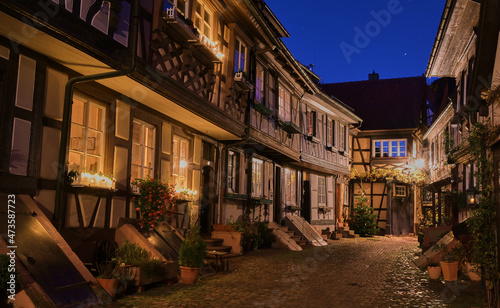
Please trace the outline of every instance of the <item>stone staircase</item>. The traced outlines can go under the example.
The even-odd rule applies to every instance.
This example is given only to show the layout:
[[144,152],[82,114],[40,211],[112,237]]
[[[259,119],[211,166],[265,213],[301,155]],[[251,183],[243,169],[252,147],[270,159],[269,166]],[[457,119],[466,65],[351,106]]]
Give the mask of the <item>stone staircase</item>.
[[343,239],[344,238],[358,238],[359,236],[359,234],[355,234],[354,230],[350,230],[348,226],[346,225],[343,226],[338,228],[340,232],[341,229]]
[[203,240],[206,242],[207,246],[207,251],[225,252],[229,254],[231,253],[231,246],[226,246],[222,245],[224,239],[212,238],[207,235],[208,236],[203,236]]

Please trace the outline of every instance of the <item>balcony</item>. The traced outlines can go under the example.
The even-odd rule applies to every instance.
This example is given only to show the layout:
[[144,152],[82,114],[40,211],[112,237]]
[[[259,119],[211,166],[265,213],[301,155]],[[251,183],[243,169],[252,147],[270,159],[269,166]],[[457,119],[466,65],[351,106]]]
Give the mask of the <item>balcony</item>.
[[[199,37],[198,30],[194,26],[192,21],[185,18],[175,7],[171,7],[166,9],[163,13],[163,19],[165,23],[162,30],[166,33],[170,34],[177,40],[181,42],[198,43],[199,41]],[[169,29],[174,30],[169,32]]]
[[235,73],[234,78],[235,83],[241,90],[245,91],[249,91],[253,90],[253,85],[246,75],[245,72],[241,71]]

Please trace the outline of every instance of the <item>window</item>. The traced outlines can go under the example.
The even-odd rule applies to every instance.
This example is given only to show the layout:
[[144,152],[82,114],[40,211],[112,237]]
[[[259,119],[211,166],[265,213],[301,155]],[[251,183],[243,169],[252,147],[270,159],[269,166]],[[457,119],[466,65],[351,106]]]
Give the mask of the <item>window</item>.
[[262,197],[263,179],[262,180],[263,168],[263,162],[264,161],[254,158],[252,160],[252,197],[258,197],[258,198]]
[[194,13],[193,17],[194,25],[200,32],[201,34],[205,35],[208,39],[212,40],[212,13],[208,10],[204,4],[199,1],[195,1],[194,6]]
[[255,87],[256,85],[255,94],[255,99],[259,102],[264,104],[264,71],[263,67],[259,64],[257,64],[256,71],[256,82]]
[[406,186],[404,185],[399,185],[395,184],[394,191],[394,196],[399,197],[406,197]]
[[340,134],[339,145],[340,149],[345,150],[346,150],[346,126],[340,124]]
[[335,144],[334,139],[335,131],[334,126],[335,128],[335,121],[331,119],[327,119],[327,144],[331,146],[334,146]]
[[174,135],[173,142],[173,181],[176,186],[176,190],[183,189],[187,189],[187,177],[188,169],[187,171],[188,159],[187,160],[188,152],[188,141],[185,139]]
[[228,161],[227,182],[227,188],[228,192],[233,192],[233,193],[238,191],[238,186],[239,154],[229,150],[228,155]]
[[295,170],[286,168],[285,171],[285,204],[288,205],[296,205],[297,195],[297,185],[296,172]]
[[374,157],[406,157],[406,143],[407,143],[406,139],[398,139],[396,140],[390,139],[388,140],[374,140],[374,154],[373,152]]
[[267,85],[267,101],[266,106],[273,110],[274,112],[276,103],[275,100],[275,79],[273,75],[272,75],[269,71],[267,75],[267,81],[266,79]]
[[318,179],[318,206],[326,206],[327,203],[326,198],[326,181],[325,177],[319,176]]
[[155,142],[155,128],[151,125],[139,120],[134,119],[133,124],[132,151],[131,178],[132,182],[136,179],[147,179],[154,176],[154,164]]
[[316,111],[309,111],[308,116],[308,135],[311,136],[316,136],[316,124],[317,116]]
[[280,118],[285,121],[291,121],[291,103],[290,98],[291,100],[290,94],[288,91],[281,87],[279,87],[279,102],[278,109]]
[[69,151],[69,170],[76,170],[80,172],[97,173],[103,171],[104,143],[104,131],[105,109],[95,103],[75,98],[73,102],[71,121],[71,125]]
[[234,66],[234,71],[235,73],[241,71],[246,71],[246,55],[247,49],[245,45],[237,38],[236,37],[235,43],[235,47]]

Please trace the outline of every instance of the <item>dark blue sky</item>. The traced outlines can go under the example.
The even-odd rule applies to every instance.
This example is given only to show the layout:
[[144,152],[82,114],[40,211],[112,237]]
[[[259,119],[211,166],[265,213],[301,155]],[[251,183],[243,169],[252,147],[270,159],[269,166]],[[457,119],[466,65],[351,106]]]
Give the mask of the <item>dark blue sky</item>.
[[306,65],[315,64],[314,70],[322,79],[324,83],[365,80],[374,69],[382,79],[416,76],[424,74],[446,0],[311,0],[307,1],[291,0],[267,0],[265,1],[291,35],[283,40],[297,60]]

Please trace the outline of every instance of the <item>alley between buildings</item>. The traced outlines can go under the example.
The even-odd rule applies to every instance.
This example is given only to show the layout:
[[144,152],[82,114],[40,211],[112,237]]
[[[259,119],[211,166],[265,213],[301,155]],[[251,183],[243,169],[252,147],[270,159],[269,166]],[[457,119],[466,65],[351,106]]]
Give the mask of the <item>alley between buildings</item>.
[[369,238],[345,239],[335,241],[324,247],[310,247],[301,252],[286,251],[281,249],[267,249],[254,251],[237,258],[231,259],[231,271],[203,278],[193,286],[187,286],[180,284],[158,286],[150,289],[145,292],[127,296],[115,302],[111,307],[386,307],[469,307],[480,306],[480,285],[460,280],[455,284],[429,280],[426,273],[410,265],[419,253],[418,244],[415,237],[373,237]]

